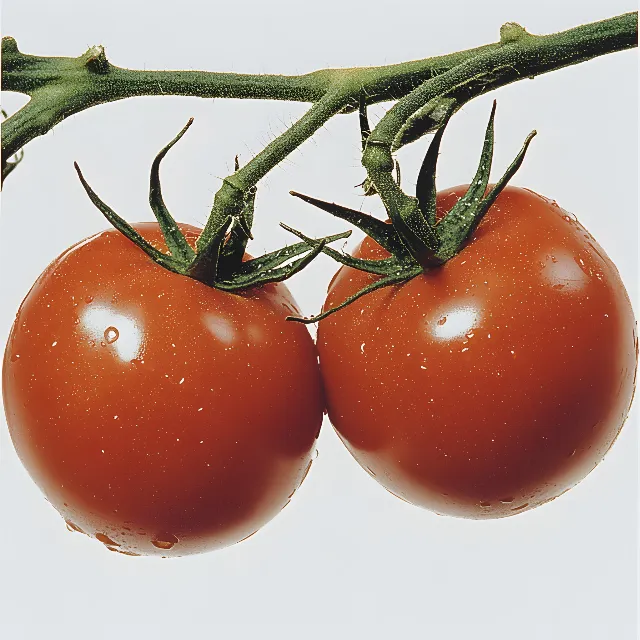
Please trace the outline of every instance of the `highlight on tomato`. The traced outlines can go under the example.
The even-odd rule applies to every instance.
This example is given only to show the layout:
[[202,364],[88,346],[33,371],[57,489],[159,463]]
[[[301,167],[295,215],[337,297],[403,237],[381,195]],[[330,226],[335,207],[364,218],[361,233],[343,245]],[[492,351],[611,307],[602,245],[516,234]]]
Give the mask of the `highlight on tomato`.
[[175,223],[163,203],[158,175],[161,159],[189,125],[157,156],[151,171],[150,201],[158,222],[129,225],[103,203],[78,173],[89,196],[118,230],[104,231],[69,248],[42,273],[23,301],[12,329],[4,357],[3,390],[7,423],[18,455],[35,482],[66,521],[68,528],[95,538],[112,551],[130,555],[180,556],[228,546],[249,537],[285,507],[309,470],[322,420],[324,404],[315,346],[306,327],[285,322],[285,315],[299,311],[283,281],[319,253],[302,242],[254,259],[245,253],[252,220],[255,190],[251,192],[239,217],[200,229]]
[[635,387],[638,346],[636,325],[630,301],[614,263],[577,219],[552,201],[529,190],[505,185],[520,165],[533,133],[503,178],[495,186],[488,185],[493,143],[494,104],[478,171],[471,184],[435,193],[435,163],[443,127],[431,144],[418,178],[416,197],[403,201],[416,207],[399,212],[392,203],[400,201],[399,186],[379,181],[386,190],[378,189],[392,221],[389,225],[359,212],[295,193],[306,201],[356,225],[369,234],[351,256],[326,248],[322,249],[343,264],[330,285],[323,312],[314,318],[291,318],[307,322],[319,320],[318,347],[329,418],[340,438],[361,466],[386,489],[406,501],[442,514],[476,519],[512,516],[554,499],[583,479],[602,459],[618,435],[630,409]]

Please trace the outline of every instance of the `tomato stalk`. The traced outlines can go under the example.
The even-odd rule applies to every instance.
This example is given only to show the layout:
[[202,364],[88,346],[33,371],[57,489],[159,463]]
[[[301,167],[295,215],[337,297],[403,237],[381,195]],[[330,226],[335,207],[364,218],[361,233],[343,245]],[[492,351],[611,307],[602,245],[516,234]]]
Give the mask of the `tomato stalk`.
[[[513,82],[582,62],[603,55],[637,46],[638,13],[632,12],[549,35],[533,35],[513,22],[502,26],[498,42],[450,54],[385,66],[341,69],[326,69],[296,76],[239,74],[196,71],[152,71],[121,68],[109,62],[102,46],[93,47],[77,58],[35,56],[22,53],[13,37],[2,38],[2,89],[27,94],[32,99],[8,119],[2,129],[3,175],[7,160],[35,137],[45,134],[65,118],[96,105],[136,96],[163,95],[280,100],[308,102],[320,106],[268,147],[268,153],[248,164],[244,175],[253,185],[230,182],[222,186],[229,192],[229,183],[243,189],[254,185],[261,177],[334,115],[357,110],[362,101],[368,105],[409,95],[413,96],[398,115],[405,128],[387,142],[398,147],[420,134],[435,130],[442,123],[443,109],[454,98],[459,105],[473,97]],[[307,118],[317,123],[307,128]],[[318,120],[317,115],[327,110]]]

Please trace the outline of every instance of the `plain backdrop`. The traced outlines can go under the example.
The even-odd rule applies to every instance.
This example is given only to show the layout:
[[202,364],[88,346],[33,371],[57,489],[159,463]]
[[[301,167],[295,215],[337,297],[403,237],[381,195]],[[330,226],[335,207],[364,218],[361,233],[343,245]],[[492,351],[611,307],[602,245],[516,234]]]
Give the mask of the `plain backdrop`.
[[[21,466],[13,450],[4,421],[0,418],[0,635],[8,640],[89,638],[96,640],[203,638],[245,639],[404,638],[519,640],[631,640],[637,637],[638,456],[636,407],[611,453],[587,479],[560,499],[538,509],[505,520],[477,522],[441,517],[401,502],[378,486],[350,457],[326,421],[319,443],[319,457],[290,507],[248,541],[223,551],[179,559],[131,558],[107,552],[100,543],[68,531]],[[104,3],[64,0],[4,0],[1,31],[16,37],[21,50],[32,54],[78,56],[93,44],[103,44],[112,63],[129,67],[296,74],[331,66],[381,65],[445,53],[496,41],[501,23],[515,20],[534,33],[549,33],[636,9],[630,0],[505,0],[432,2],[323,0],[317,3],[280,0],[227,3],[115,0]],[[164,162],[162,178],[169,209],[182,221],[203,224],[222,178],[230,172],[235,154],[246,161],[302,114],[307,105],[155,96],[95,107],[69,119],[27,147],[24,162],[4,185],[0,234],[0,338],[4,344],[19,303],[43,268],[70,244],[106,227],[79,185],[71,163],[78,159],[92,185],[121,215],[132,221],[152,218],[147,204],[148,172],[154,154],[194,115],[195,125]],[[638,309],[637,55],[630,50],[512,85],[463,107],[444,136],[438,178],[440,188],[466,182],[473,176],[492,99],[498,98],[494,179],[507,166],[532,128],[539,132],[514,183],[544,194],[576,214],[615,261]],[[259,185],[253,254],[291,241],[277,225],[280,220],[318,236],[346,228],[340,222],[288,196],[290,188],[380,214],[380,205],[353,187],[365,177],[360,164],[357,116],[336,116]],[[324,256],[289,285],[307,315],[318,310],[335,266]],[[427,141],[421,141],[399,153],[405,188],[410,191]],[[4,106],[10,113],[26,102],[25,96],[2,94]],[[389,105],[370,110],[374,124]]]

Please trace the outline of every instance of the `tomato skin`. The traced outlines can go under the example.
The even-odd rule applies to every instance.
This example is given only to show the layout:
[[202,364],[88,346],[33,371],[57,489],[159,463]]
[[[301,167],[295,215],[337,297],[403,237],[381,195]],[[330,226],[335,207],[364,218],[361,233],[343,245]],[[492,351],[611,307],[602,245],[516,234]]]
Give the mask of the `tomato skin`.
[[[20,307],[6,348],[3,372],[3,393],[10,434],[20,459],[50,502],[73,528],[101,540],[112,550],[132,554],[179,556],[227,546],[250,536],[286,506],[310,466],[323,415],[324,403],[315,347],[306,327],[285,321],[285,317],[298,309],[284,284],[271,285],[236,296],[161,269],[118,232],[110,230],[83,241],[58,257],[38,279]],[[140,223],[134,227],[157,248],[166,249],[155,223]],[[183,225],[182,230],[193,243],[199,230]]]
[[[514,515],[555,498],[585,477],[599,462],[615,440],[628,413],[634,391],[637,360],[636,326],[630,302],[615,266],[594,239],[571,215],[547,199],[523,188],[506,187],[464,249],[446,264],[404,284],[372,293],[319,323],[318,344],[329,418],[352,455],[383,486],[402,499],[443,514],[471,518],[493,518]],[[325,308],[331,308],[376,278],[343,266],[330,285]],[[438,209],[441,216],[467,191],[463,186],[438,193]],[[382,258],[389,254],[367,237],[354,253],[359,257]]]

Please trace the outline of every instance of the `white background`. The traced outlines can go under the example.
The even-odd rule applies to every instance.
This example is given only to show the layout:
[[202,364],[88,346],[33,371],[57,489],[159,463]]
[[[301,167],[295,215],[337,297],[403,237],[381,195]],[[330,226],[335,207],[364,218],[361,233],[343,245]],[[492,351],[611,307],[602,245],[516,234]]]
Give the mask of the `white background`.
[[[290,507],[250,540],[221,552],[173,560],[131,558],[107,552],[100,543],[69,532],[17,462],[4,422],[0,423],[0,635],[10,640],[76,638],[106,639],[245,638],[409,638],[519,640],[631,640],[636,637],[638,466],[637,407],[608,458],[579,486],[545,507],[504,520],[478,522],[440,517],[401,502],[383,490],[356,465],[326,422],[319,444],[320,456]],[[495,42],[501,23],[517,20],[533,33],[549,33],[635,9],[631,0],[568,1],[530,0],[419,2],[414,0],[221,2],[5,0],[2,27],[26,53],[75,56],[101,42],[113,64],[135,68],[177,68],[262,73],[304,73],[321,67],[388,64]],[[4,342],[19,303],[40,271],[69,244],[106,227],[79,185],[71,163],[77,159],[97,192],[128,220],[151,219],[147,203],[148,171],[154,154],[194,115],[195,125],[164,162],[163,185],[169,208],[182,221],[204,224],[214,193],[238,152],[245,162],[304,112],[306,105],[161,97],[135,99],[93,108],[66,121],[27,147],[23,165],[8,179],[3,194],[0,241],[0,336]],[[634,51],[613,55],[508,87],[473,102],[456,115],[443,141],[438,180],[441,188],[468,181],[474,171],[492,98],[497,97],[495,176],[507,166],[531,128],[540,132],[514,182],[556,199],[593,233],[618,266],[637,309],[637,59]],[[379,205],[352,187],[363,180],[356,115],[337,117],[259,184],[254,252],[276,248],[291,239],[276,224],[281,220],[317,235],[344,229],[341,223],[286,195],[290,188],[380,213]],[[335,266],[325,256],[290,284],[305,313],[317,312]],[[404,186],[410,191],[426,140],[401,152]],[[26,100],[10,93],[2,98],[10,113]],[[384,113],[384,106],[371,110],[374,123]]]

